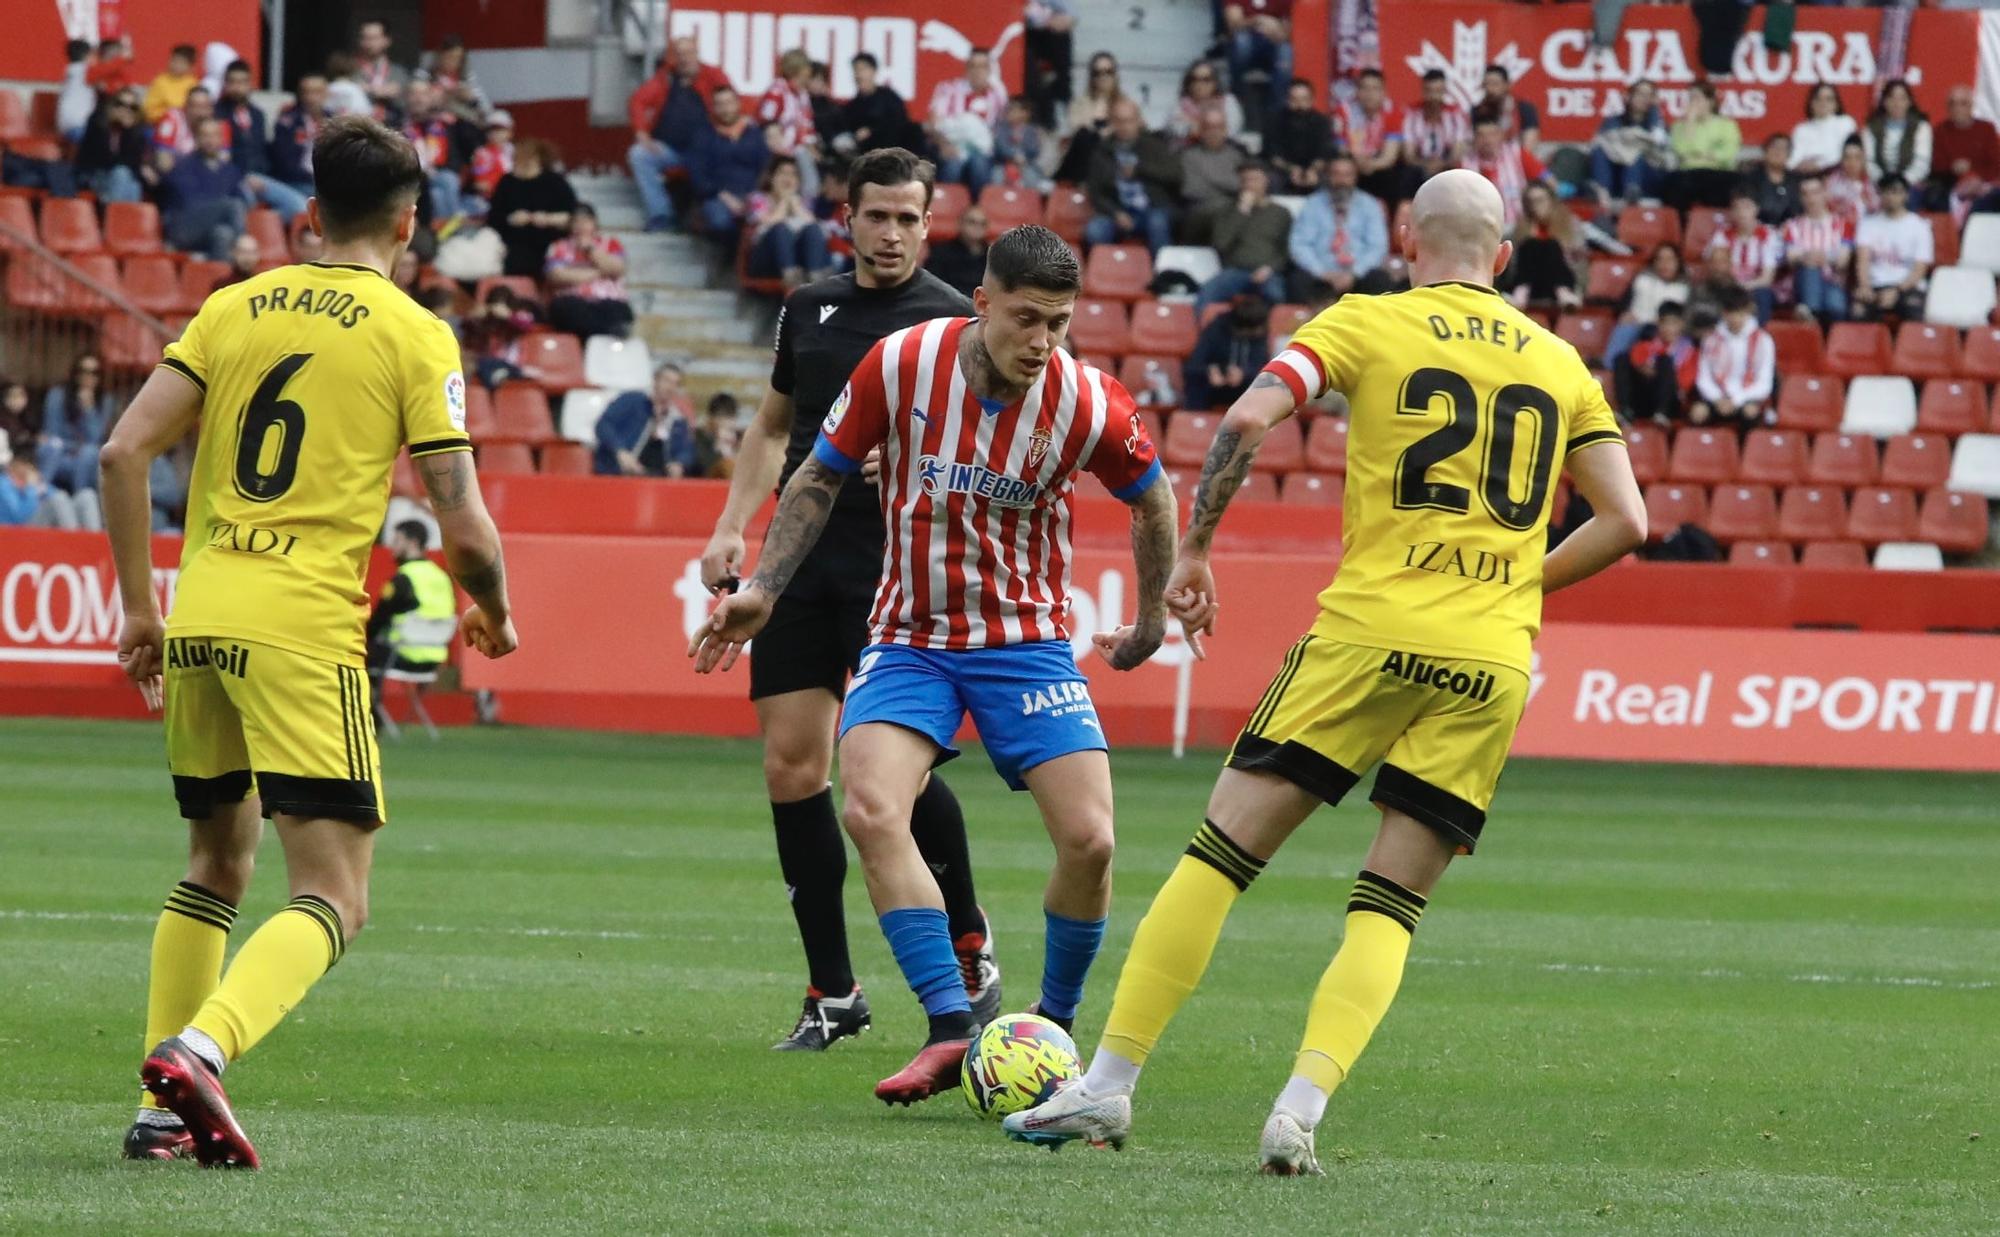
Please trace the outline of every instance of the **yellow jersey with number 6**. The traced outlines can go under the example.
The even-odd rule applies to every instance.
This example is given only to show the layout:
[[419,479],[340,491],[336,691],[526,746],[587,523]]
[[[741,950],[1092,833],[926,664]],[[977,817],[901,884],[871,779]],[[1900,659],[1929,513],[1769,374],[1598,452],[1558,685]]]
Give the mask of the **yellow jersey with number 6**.
[[369,266],[313,262],[277,268],[213,294],[160,362],[202,390],[203,411],[188,497],[185,545],[167,631],[171,637],[228,636],[351,664],[363,663],[367,564],[386,514],[394,461],[405,444],[413,456],[469,449],[459,347],[451,329]]
[[1542,612],[1542,563],[1554,490],[1568,452],[1593,443],[1623,440],[1600,385],[1572,347],[1485,286],[1447,282],[1390,295],[1346,297],[1305,324],[1268,368],[1302,402],[1330,388],[1346,394],[1350,407],[1341,563],[1324,592],[1314,634],[1351,643],[1491,662],[1527,671]]

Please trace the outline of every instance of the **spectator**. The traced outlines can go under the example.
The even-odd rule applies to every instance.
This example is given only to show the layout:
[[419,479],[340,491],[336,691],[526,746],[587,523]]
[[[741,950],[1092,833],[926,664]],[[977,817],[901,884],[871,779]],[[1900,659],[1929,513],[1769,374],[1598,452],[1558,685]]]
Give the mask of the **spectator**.
[[621,241],[600,232],[595,210],[589,203],[578,203],[571,209],[569,235],[548,247],[545,272],[550,297],[548,313],[551,326],[584,339],[597,334],[623,338],[629,335],[633,318],[623,281],[627,261]]
[[144,118],[150,124],[157,124],[169,111],[181,108],[185,105],[189,92],[199,84],[199,79],[194,71],[197,59],[196,49],[192,45],[182,44],[171,49],[165,70],[155,77],[147,88],[144,100]]
[[1313,193],[1321,186],[1325,161],[1333,153],[1333,134],[1331,118],[1314,108],[1314,86],[1303,78],[1290,83],[1283,110],[1276,111],[1267,128],[1262,152],[1276,174],[1278,190],[1286,194],[1301,195]]
[[185,525],[188,491],[197,440],[194,435],[188,435],[172,448],[155,457],[149,467],[148,479],[152,510],[152,526],[154,532],[174,534],[182,532]]
[[[182,105],[169,111],[152,129],[150,139],[154,163],[162,175],[169,171],[177,160],[193,153],[196,148],[195,129],[201,122],[216,115],[213,98],[205,87],[198,86],[189,91]],[[226,126],[222,134],[223,150],[227,150],[233,134]]]
[[369,20],[361,23],[357,32],[357,46],[353,75],[368,97],[377,119],[387,122],[396,117],[410,81],[409,71],[388,56],[392,41],[382,20]]
[[1358,168],[1353,158],[1336,154],[1327,167],[1327,184],[1308,198],[1293,225],[1289,242],[1292,300],[1311,305],[1321,305],[1351,291],[1374,293],[1388,290],[1391,282],[1382,269],[1389,256],[1388,217],[1381,201],[1358,189]]
[[329,86],[325,74],[313,72],[305,74],[299,79],[295,103],[280,113],[275,125],[270,150],[272,174],[277,179],[296,191],[309,194],[313,191],[312,151],[322,126],[329,117],[327,102]]
[[679,366],[669,363],[657,367],[651,392],[629,391],[616,397],[604,410],[597,423],[594,471],[601,475],[684,477],[698,469],[692,426],[693,404],[681,387],[683,374]]
[[1573,308],[1582,304],[1581,281],[1576,268],[1585,260],[1585,244],[1577,221],[1546,183],[1532,183],[1524,190],[1522,215],[1513,232],[1513,256],[1510,266],[1498,284],[1516,306],[1524,308],[1532,304]]
[[1927,118],[1917,107],[1911,89],[1903,79],[1890,79],[1882,86],[1877,107],[1861,130],[1871,178],[1879,184],[1883,177],[1894,173],[1912,187],[1921,186],[1930,176],[1933,158],[1933,130]]
[[1255,291],[1244,291],[1232,299],[1230,312],[1219,316],[1200,331],[1194,350],[1183,365],[1184,406],[1199,411],[1224,407],[1234,402],[1272,359],[1269,332],[1270,303]]
[[1293,75],[1294,58],[1291,37],[1292,0],[1228,0],[1223,9],[1225,27],[1229,37],[1229,63],[1232,86],[1238,96],[1255,108],[1258,116],[1280,108]]
[[0,445],[0,458],[6,466],[0,473],[0,526],[36,526],[70,530],[102,531],[101,514],[94,489],[86,488],[72,495],[50,487],[27,455]]
[[86,72],[86,82],[102,97],[115,96],[136,86],[136,67],[130,40],[125,38],[103,39],[97,46],[95,59]]
[[1266,168],[1256,162],[1246,162],[1240,167],[1238,194],[1231,208],[1215,214],[1212,227],[1213,242],[1223,269],[1202,287],[1196,303],[1198,314],[1212,304],[1230,301],[1244,291],[1257,291],[1267,303],[1283,302],[1286,294],[1286,277],[1292,220],[1289,210],[1269,199],[1270,176]]
[[1495,185],[1501,195],[1506,225],[1511,230],[1519,220],[1521,196],[1529,184],[1545,179],[1546,170],[1537,157],[1519,142],[1506,137],[1499,108],[1489,100],[1476,108],[1472,116],[1473,142],[1462,166],[1479,172]]
[[879,79],[879,63],[873,54],[864,52],[854,56],[850,63],[855,83],[855,94],[841,108],[834,146],[844,154],[857,154],[893,146],[914,147],[916,143],[914,131],[917,127],[911,119],[906,102],[898,92]]
[[1609,363],[1620,357],[1657,322],[1661,307],[1669,303],[1684,306],[1692,292],[1680,250],[1676,245],[1661,244],[1650,255],[1646,268],[1639,272],[1619,303],[1619,319],[1607,341],[1606,358]]
[[508,275],[540,278],[546,265],[549,247],[569,233],[571,213],[579,201],[570,182],[553,167],[559,155],[547,140],[532,138],[515,143],[515,169],[502,177],[497,186],[488,213],[489,224],[498,232],[507,249],[502,271]]
[[305,211],[307,195],[275,176],[264,114],[251,101],[253,86],[250,64],[237,58],[228,64],[223,75],[223,92],[215,104],[216,115],[227,126],[229,159],[240,168],[256,201],[278,211],[288,225]]
[[1714,234],[1709,243],[1710,251],[1723,250],[1729,254],[1730,273],[1735,282],[1747,291],[1756,307],[1759,324],[1768,322],[1775,309],[1776,281],[1784,247],[1778,229],[1760,220],[1756,199],[1749,191],[1739,191],[1732,200],[1726,224]]
[[1797,316],[1804,320],[1842,321],[1848,314],[1846,288],[1853,257],[1853,227],[1829,208],[1824,178],[1814,173],[1802,178],[1800,187],[1803,212],[1785,223],[1782,234],[1786,265],[1792,273],[1792,284]]
[[1073,34],[1074,22],[1073,0],[1028,0],[1025,13],[1026,25],[1024,37],[1025,91],[1035,107],[1035,121],[1040,127],[1052,130],[1056,123],[1058,105],[1068,105],[1072,95]]
[[1976,203],[2000,184],[2000,133],[1991,121],[1975,117],[1972,87],[1960,85],[1949,90],[1946,121],[1934,127],[1933,148],[1933,172],[1927,194],[1928,200],[1942,208],[1956,201],[1966,204]]
[[116,94],[88,123],[76,153],[76,172],[79,183],[105,202],[132,202],[140,200],[146,182],[157,178],[156,170],[147,162],[147,137],[139,118],[140,106],[137,94],[129,88]]
[[536,324],[536,318],[529,308],[521,303],[512,290],[503,284],[488,289],[482,302],[466,317],[460,332],[464,351],[472,360],[476,377],[490,390],[513,378],[525,377],[517,341]]
[[98,457],[113,418],[112,402],[102,388],[102,361],[94,354],[84,353],[73,360],[68,382],[49,389],[44,399],[40,440],[34,462],[41,476],[58,489],[73,493],[96,487],[98,474]]
[[477,127],[482,124],[492,106],[470,70],[465,42],[458,34],[446,34],[430,57],[428,63],[417,71],[414,80],[431,85],[437,90],[440,105],[464,124]]
[[1414,186],[1407,183],[1402,157],[1401,117],[1392,100],[1388,98],[1382,72],[1365,68],[1358,77],[1353,99],[1335,104],[1332,116],[1335,147],[1354,157],[1361,175],[1360,188],[1390,205],[1414,193]]
[[[417,296],[419,289],[418,285],[421,272],[421,262],[413,249],[405,247],[398,256],[390,274],[391,283],[413,299]],[[233,264],[237,255],[233,250],[232,259]],[[255,241],[246,234],[244,239]]]
[[989,238],[989,222],[984,209],[975,202],[960,217],[957,236],[952,239],[932,244],[925,266],[932,274],[967,296],[983,282]]
[[66,47],[67,63],[58,95],[56,111],[58,133],[65,142],[73,143],[79,140],[98,104],[98,93],[88,80],[93,52],[92,46],[87,40],[70,39]]
[[1465,112],[1448,102],[1448,78],[1442,70],[1430,69],[1423,76],[1421,104],[1405,114],[1402,131],[1404,158],[1415,171],[1418,183],[1442,170],[1458,167],[1465,156],[1471,137],[1470,123]]
[[1184,74],[1177,106],[1166,130],[1182,147],[1190,147],[1198,141],[1204,118],[1211,110],[1220,111],[1225,120],[1228,140],[1235,141],[1241,136],[1244,124],[1242,107],[1236,96],[1220,90],[1218,73],[1214,64],[1206,59],[1196,61]]
[[1759,218],[1768,224],[1779,225],[1798,212],[1797,174],[1789,170],[1789,137],[1779,132],[1766,138],[1761,161],[1745,177],[1740,191],[1748,192],[1755,201]]
[[1712,246],[1704,252],[1702,265],[1690,282],[1690,293],[1688,304],[1690,333],[1698,337],[1705,334],[1704,319],[1719,321],[1722,302],[1731,291],[1740,287],[1734,275],[1731,250],[1725,246]]
[[213,117],[201,120],[195,132],[196,152],[176,162],[163,179],[162,197],[165,204],[164,231],[168,243],[178,250],[203,253],[212,260],[226,260],[235,239],[245,226],[247,181],[223,148],[225,128]]
[[795,160],[782,156],[773,159],[760,180],[757,192],[750,195],[745,220],[752,233],[747,269],[754,278],[781,278],[788,293],[803,283],[829,273],[831,265],[826,235],[802,193]]
[[706,478],[729,478],[732,474],[741,432],[737,423],[738,406],[736,398],[727,392],[718,392],[710,398],[701,426],[694,433],[694,448],[696,475]]
[[330,116],[357,115],[373,116],[375,108],[367,89],[357,77],[356,62],[352,53],[337,50],[328,54],[325,75],[328,80],[326,110]]
[[968,53],[964,76],[937,84],[930,102],[928,130],[939,154],[937,180],[963,183],[976,196],[991,177],[994,127],[1003,120],[1008,98],[1002,85],[993,80],[990,51],[975,47]]
[[452,113],[444,108],[439,90],[429,82],[412,81],[407,92],[403,132],[416,149],[428,183],[428,195],[432,218],[443,226],[464,216],[463,192],[463,169],[455,136],[456,120]]
[[1098,145],[1085,189],[1095,214],[1086,226],[1084,239],[1092,245],[1132,239],[1142,240],[1153,254],[1172,241],[1173,212],[1180,198],[1182,179],[1181,160],[1165,137],[1145,131],[1139,107],[1128,99],[1113,106],[1109,135]]
[[261,245],[255,237],[246,232],[236,237],[231,247],[228,261],[229,269],[215,281],[211,288],[211,292],[246,281],[260,272],[262,258]]
[[1182,196],[1189,218],[1189,240],[1193,243],[1206,243],[1210,237],[1214,217],[1236,200],[1241,191],[1240,170],[1250,162],[1247,152],[1229,139],[1227,120],[1219,110],[1211,109],[1199,127],[1197,144],[1181,153],[1183,171]]
[[487,116],[484,127],[485,142],[473,152],[469,166],[470,189],[481,199],[490,200],[500,181],[514,167],[513,138],[513,119],[510,113],[502,109],[496,109]]
[[1658,198],[1670,149],[1669,139],[1657,101],[1657,90],[1650,81],[1640,80],[1630,85],[1622,111],[1604,118],[1591,144],[1590,177],[1601,203],[1609,205],[1621,199],[1627,203]]
[[1760,327],[1754,316],[1751,293],[1738,287],[1723,297],[1721,324],[1703,341],[1697,365],[1696,400],[1691,406],[1689,419],[1695,424],[1732,424],[1744,429],[1758,425],[1775,389],[1775,346],[1771,336]]
[[1892,173],[1882,177],[1878,183],[1882,212],[1865,217],[1857,230],[1855,263],[1860,278],[1856,299],[1857,316],[1874,320],[1891,316],[1906,320],[1921,320],[1927,277],[1934,260],[1934,234],[1928,221],[1908,209],[1910,192],[1903,178]]
[[1508,68],[1496,63],[1486,66],[1482,79],[1482,103],[1492,113],[1500,127],[1501,140],[1516,142],[1525,153],[1534,154],[1539,146],[1539,114],[1532,103],[1514,98],[1511,92],[1511,76]]
[[40,417],[33,412],[29,389],[24,383],[17,381],[0,382],[0,438],[14,450],[32,459],[38,457],[40,440]]
[[1855,119],[1846,113],[1838,88],[1823,82],[1812,88],[1807,100],[1805,118],[1791,129],[1791,169],[1802,174],[1814,172],[1829,173],[1840,164],[1845,143],[1858,135]]
[[1700,350],[1686,332],[1686,307],[1670,300],[1659,305],[1656,323],[1645,328],[1629,349],[1612,361],[1616,394],[1622,414],[1632,421],[1651,420],[1664,426],[1684,415],[1688,396],[1695,381]]
[[759,101],[756,111],[756,121],[763,129],[764,139],[771,155],[795,157],[805,195],[809,198],[818,193],[819,177],[816,155],[818,138],[814,128],[812,100],[806,84],[811,74],[812,62],[805,52],[795,49],[780,57],[778,74]]
[[683,36],[673,41],[657,72],[633,93],[628,109],[636,140],[626,156],[642,201],[648,232],[668,231],[674,226],[675,210],[665,182],[670,171],[683,167],[709,125],[713,98],[719,90],[733,90],[721,69],[701,63],[695,38]]
[[1042,169],[1043,132],[1034,120],[1032,104],[1024,95],[1009,100],[1004,120],[994,130],[995,177],[1000,183],[1046,193],[1053,187],[1053,182]]
[[697,199],[705,232],[733,251],[748,204],[749,195],[756,189],[770,155],[763,132],[741,113],[738,97],[731,88],[717,90],[712,101],[713,122],[697,138],[688,160],[690,180]]
[[1875,183],[1868,175],[1864,147],[1860,137],[1854,137],[1843,147],[1840,161],[1835,171],[1826,178],[1830,208],[1850,224],[1851,228],[1858,229],[1861,219],[1880,210],[1880,199]]
[[1716,88],[1708,81],[1697,81],[1690,90],[1684,114],[1671,129],[1671,143],[1676,169],[1667,182],[1665,195],[1667,202],[1683,212],[1694,206],[1717,208],[1726,206],[1739,177],[1738,165],[1742,143],[1740,129],[1734,120],[1718,113]]
[[1117,59],[1108,52],[1100,51],[1091,57],[1086,95],[1068,110],[1072,130],[1067,147],[1055,173],[1056,181],[1075,183],[1085,180],[1097,148],[1109,128],[1111,111],[1115,104],[1127,98],[1122,89]]

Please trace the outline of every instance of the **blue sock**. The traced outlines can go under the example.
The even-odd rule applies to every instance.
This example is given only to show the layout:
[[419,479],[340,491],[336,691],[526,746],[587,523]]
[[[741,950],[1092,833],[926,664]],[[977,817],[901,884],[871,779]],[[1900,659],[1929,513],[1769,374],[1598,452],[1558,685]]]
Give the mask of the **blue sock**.
[[944,911],[922,907],[895,908],[880,916],[880,925],[906,981],[930,1016],[970,1012],[970,1006],[951,940]]
[[1045,956],[1039,1009],[1042,1014],[1063,1019],[1074,1018],[1083,994],[1085,978],[1101,946],[1107,920],[1076,920],[1045,910]]

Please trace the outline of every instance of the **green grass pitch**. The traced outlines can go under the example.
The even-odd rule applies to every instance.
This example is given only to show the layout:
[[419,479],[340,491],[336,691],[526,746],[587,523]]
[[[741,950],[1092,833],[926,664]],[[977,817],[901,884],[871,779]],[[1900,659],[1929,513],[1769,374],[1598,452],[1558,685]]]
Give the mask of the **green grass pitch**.
[[[848,926],[877,1013],[874,1033],[810,1060],[766,1050],[794,1016],[803,978],[751,744],[510,730],[392,744],[384,759],[395,822],[380,840],[372,926],[297,1013],[229,1076],[240,1115],[268,1164],[255,1176],[117,1161],[135,1095],[150,926],[184,854],[154,727],[19,720],[0,724],[0,1134],[0,1233],[1129,1232],[1204,1233],[1992,1233],[2000,1211],[2000,778],[1533,763],[1510,769],[1483,852],[1448,875],[1419,934],[1402,996],[1319,1132],[1326,1180],[1272,1181],[1251,1173],[1261,1119],[1283,1079],[1373,820],[1362,803],[1320,814],[1237,907],[1208,978],[1146,1073],[1131,1150],[1043,1152],[1008,1143],[953,1096],[892,1113],[868,1089],[911,1050],[921,1025],[850,873]],[[1111,935],[1089,990],[1079,1040],[1094,1043],[1134,924],[1198,822],[1217,759],[1117,754],[1120,851]],[[975,830],[974,857],[1015,1008],[1034,997],[1047,847],[1026,796],[1009,796],[977,753],[950,768]],[[285,896],[274,840],[243,920],[253,925]]]

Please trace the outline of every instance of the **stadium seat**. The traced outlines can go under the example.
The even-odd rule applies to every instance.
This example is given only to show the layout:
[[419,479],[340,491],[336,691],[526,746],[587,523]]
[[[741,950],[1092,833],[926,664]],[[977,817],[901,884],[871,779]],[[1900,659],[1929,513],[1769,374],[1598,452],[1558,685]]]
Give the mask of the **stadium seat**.
[[477,449],[477,468],[483,474],[489,476],[529,475],[536,472],[533,453],[530,447],[524,443],[502,441],[485,444]]
[[495,434],[498,428],[491,393],[483,383],[475,381],[466,385],[466,432],[476,444]]
[[535,331],[522,336],[519,341],[521,364],[530,381],[549,391],[562,391],[589,384],[584,377],[582,350],[575,336],[565,333],[550,331]]
[[1041,222],[1073,245],[1082,244],[1085,227],[1093,213],[1086,196],[1082,190],[1072,187],[1058,185],[1048,194]]
[[1707,209],[1696,209],[1689,212],[1682,245],[1683,258],[1691,266],[1699,263],[1713,237],[1723,226],[1723,216],[1721,212]]
[[257,241],[264,261],[268,263],[281,264],[289,260],[290,250],[289,236],[281,216],[273,209],[262,207],[249,210],[246,218],[245,231]]
[[1162,413],[1151,409],[1138,409],[1137,413],[1149,440],[1158,447],[1164,444],[1164,426]]
[[1849,384],[1841,428],[1845,432],[1871,435],[1884,438],[1915,429],[1917,408],[1915,389],[1909,379],[1900,377],[1869,376],[1856,378]]
[[576,388],[565,393],[560,407],[559,432],[564,439],[587,444],[595,444],[595,427],[605,408],[618,392],[596,388]]
[[64,154],[63,145],[53,138],[30,137],[25,139],[6,142],[7,152],[25,159],[52,162],[62,161]]
[[1245,479],[1236,496],[1237,501],[1276,503],[1281,500],[1277,478],[1274,474],[1263,472],[1254,472]]
[[1281,501],[1297,505],[1320,506],[1341,506],[1343,498],[1343,477],[1318,473],[1294,472],[1281,481]]
[[14,309],[33,309],[52,313],[61,309],[68,281],[50,261],[32,253],[20,252],[12,256],[6,264],[5,287],[5,303]]
[[584,380],[591,386],[617,391],[649,389],[652,383],[653,365],[647,345],[640,339],[621,339],[610,336],[592,336],[584,344],[583,365]]
[[203,259],[188,260],[180,267],[179,276],[180,297],[179,312],[192,315],[196,313],[220,280],[228,276],[230,268],[227,263]]
[[20,94],[10,87],[0,91],[0,142],[11,144],[27,141],[34,135],[29,107]]
[[552,427],[547,399],[541,388],[532,382],[511,381],[504,383],[493,395],[494,428],[489,437],[496,442],[515,442],[536,445],[558,438]]
[[1846,536],[1847,506],[1842,491],[1837,487],[1798,485],[1785,489],[1780,497],[1778,537],[1792,541],[1837,540]]
[[[960,218],[971,203],[970,193],[964,185],[946,182],[935,185],[931,206],[931,221],[928,236],[934,242],[954,239],[958,235]],[[1002,229],[996,224],[989,228],[989,237],[996,236]]]
[[1949,476],[1951,452],[1949,439],[1941,435],[1929,434],[1907,434],[1888,439],[1883,454],[1879,480],[1881,485],[1904,487],[1916,490],[1925,490],[1944,485]]
[[592,449],[584,444],[573,442],[559,442],[545,445],[540,452],[540,471],[547,475],[580,476],[592,475],[594,460]]
[[1170,245],[1162,248],[1152,261],[1156,272],[1176,271],[1184,274],[1199,287],[1219,273],[1221,269],[1219,256],[1213,248],[1206,246]]
[[165,317],[179,311],[182,298],[179,274],[172,260],[163,255],[132,257],[126,261],[123,273],[123,284],[127,297],[139,308],[157,317]]
[[1808,464],[1806,479],[1811,484],[1851,487],[1876,484],[1879,474],[1879,460],[1876,444],[1872,438],[1848,433],[1821,433],[1814,438]]
[[1173,356],[1134,353],[1124,357],[1116,371],[1119,381],[1135,399],[1142,399],[1152,392],[1155,382],[1163,378],[1171,389],[1171,397],[1163,404],[1155,398],[1149,406],[1168,409],[1181,407],[1184,393],[1181,359]]
[[1982,497],[1937,487],[1926,493],[1921,504],[1917,536],[1953,554],[1972,554],[1984,549],[1991,534],[1991,522],[1988,501]]
[[1768,541],[1775,535],[1778,519],[1777,500],[1771,487],[1763,485],[1721,485],[1716,488],[1711,500],[1706,527],[1717,540],[1725,544],[1741,541]]
[[1802,567],[1825,569],[1842,569],[1865,568],[1870,565],[1866,549],[1855,542],[1839,540],[1817,540],[1805,544],[1802,549],[1800,563]]
[[1924,384],[1916,418],[1918,429],[1954,435],[1983,429],[1988,418],[1984,389],[1979,383],[1957,379],[1934,379]]
[[155,205],[144,202],[112,202],[106,206],[103,231],[105,247],[120,258],[165,253],[159,214]]
[[1995,277],[1989,272],[1961,267],[1940,267],[1931,274],[1925,304],[1924,316],[1927,323],[1967,329],[1987,324],[1996,307]]
[[1908,542],[1885,542],[1876,548],[1873,558],[1873,567],[1878,570],[1940,571],[1945,567],[1941,547],[1933,544],[1912,541]]
[[1685,524],[1703,525],[1707,520],[1706,492],[1698,486],[1669,483],[1658,483],[1647,488],[1644,495],[1648,519],[1649,540],[1659,542]]
[[1572,344],[1587,364],[1599,364],[1604,356],[1614,319],[1609,310],[1573,310],[1564,313],[1557,321],[1555,332],[1558,337]]
[[104,249],[104,240],[91,203],[79,198],[48,198],[42,203],[40,220],[42,241],[50,250],[63,255],[98,252]]
[[1985,271],[1992,274],[2000,274],[2000,216],[1981,213],[1968,216],[1960,241],[1957,265]]
[[164,344],[173,338],[173,332],[163,337],[138,318],[124,314],[108,315],[99,333],[98,350],[107,369],[122,373],[142,373],[150,370],[159,363]]
[[1322,415],[1314,418],[1307,436],[1305,466],[1315,472],[1333,474],[1345,474],[1349,423],[1345,417]]
[[1781,487],[1797,483],[1804,478],[1808,455],[1807,437],[1802,433],[1780,429],[1759,429],[1747,435],[1737,473],[1738,478],[1744,482]]
[[1774,567],[1788,567],[1796,565],[1792,546],[1786,541],[1737,541],[1730,547],[1728,563],[1733,566]]
[[1669,480],[1682,483],[1713,486],[1729,481],[1737,475],[1739,452],[1737,440],[1732,431],[1688,427],[1675,435],[1667,475]]
[[82,279],[64,278],[60,309],[64,313],[90,316],[106,312],[111,308],[110,302],[81,280],[115,291],[122,290],[122,278],[115,258],[108,253],[71,254],[68,260]]
[[1166,442],[1162,457],[1164,466],[1176,468],[1201,468],[1211,446],[1221,418],[1220,414],[1198,411],[1183,411],[1174,416],[1168,421]]
[[1664,479],[1667,474],[1669,461],[1669,442],[1666,432],[1650,424],[1634,423],[1625,427],[1624,432],[1633,471],[1638,482],[1643,486]]
[[1085,297],[1076,301],[1068,336],[1071,348],[1078,353],[1091,352],[1119,355],[1133,348],[1125,304],[1118,302]]
[[1839,426],[1844,412],[1845,383],[1837,377],[1816,374],[1784,379],[1780,388],[1776,411],[1777,425],[1783,428],[1807,431],[1831,430]]
[[1297,417],[1291,417],[1269,428],[1253,462],[1253,468],[1258,471],[1279,474],[1298,471],[1305,467],[1304,436]]
[[1134,306],[1130,326],[1131,349],[1138,351],[1186,356],[1193,352],[1199,334],[1191,304],[1142,301]]
[[1640,268],[1639,260],[1632,258],[1600,257],[1591,260],[1586,285],[1586,299],[1594,303],[1614,305],[1623,298]]
[[474,302],[483,304],[490,290],[498,286],[505,286],[518,298],[530,304],[540,304],[541,294],[537,281],[527,276],[502,276],[483,277],[476,283]]
[[1269,322],[1269,341],[1274,355],[1286,346],[1295,332],[1313,317],[1312,311],[1307,306],[1287,303],[1272,307]]
[[1916,499],[1911,490],[1874,486],[1857,489],[1853,499],[1848,522],[1848,539],[1872,545],[1890,541],[1909,541],[1915,538],[1918,519]]
[[1888,374],[1892,370],[1893,344],[1887,327],[1879,323],[1846,322],[1833,324],[1827,337],[1823,364],[1825,372],[1850,378],[1859,376]]
[[0,253],[22,248],[37,239],[38,232],[29,197],[17,195],[0,196]]
[[1970,434],[1959,437],[1955,447],[1948,485],[1953,490],[1981,495],[1989,499],[2000,498],[2000,434]]
[[993,184],[986,187],[979,196],[979,202],[989,219],[989,237],[996,237],[1013,227],[1042,222],[1046,211],[1042,195],[1036,190],[1007,185]]
[[2000,382],[2000,327],[1981,325],[1966,331],[1960,358],[1961,376],[1988,383]]
[[1778,374],[1783,377],[1818,373],[1822,371],[1824,350],[1823,337],[1817,324],[1779,318],[1774,318],[1765,328],[1773,339]]
[[1934,211],[1923,213],[1933,232],[1933,269],[1957,265],[1961,247],[1959,231],[1949,211]]
[[1672,208],[1629,205],[1620,213],[1616,226],[1617,239],[1629,247],[1643,259],[1661,245],[1674,246],[1680,244],[1682,230],[1680,216]]
[[1083,277],[1084,293],[1090,296],[1132,302],[1147,297],[1153,276],[1152,261],[1145,246],[1141,244],[1101,244],[1091,249],[1087,257]]
[[1913,379],[1949,378],[1959,373],[1960,338],[1956,330],[1927,323],[1905,322],[1897,332],[1892,359],[1892,372]]

